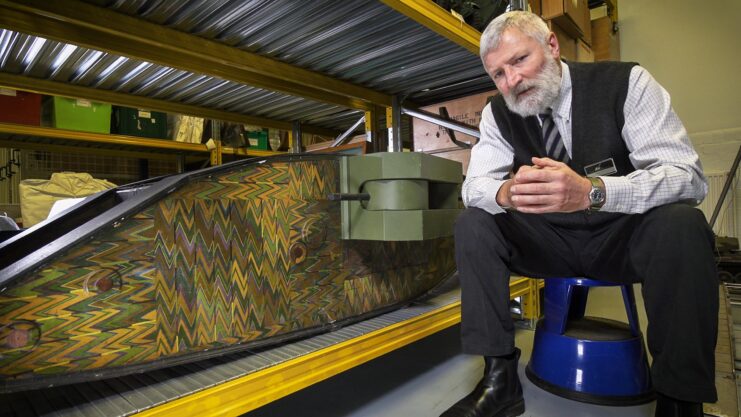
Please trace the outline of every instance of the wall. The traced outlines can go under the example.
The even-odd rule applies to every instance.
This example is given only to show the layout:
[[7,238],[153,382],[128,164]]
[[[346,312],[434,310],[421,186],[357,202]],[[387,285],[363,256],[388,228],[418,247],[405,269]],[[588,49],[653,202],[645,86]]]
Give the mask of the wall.
[[[741,142],[741,94],[739,69],[741,65],[741,48],[737,45],[741,36],[741,1],[735,0],[619,0],[619,11],[621,60],[640,62],[672,95],[673,107],[682,119],[699,154],[706,172],[712,174],[729,170]],[[741,236],[741,181],[736,181],[735,202],[736,236]],[[709,206],[716,206],[713,200]]]

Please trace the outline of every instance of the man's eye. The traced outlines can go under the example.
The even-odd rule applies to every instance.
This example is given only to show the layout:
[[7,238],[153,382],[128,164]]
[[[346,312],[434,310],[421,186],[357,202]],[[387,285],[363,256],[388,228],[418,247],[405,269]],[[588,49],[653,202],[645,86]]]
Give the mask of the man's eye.
[[503,74],[502,71],[498,71],[494,73],[493,78],[500,78],[502,75]]
[[529,55],[524,55],[519,57],[516,59],[516,63],[517,61],[518,63],[524,61],[527,57]]

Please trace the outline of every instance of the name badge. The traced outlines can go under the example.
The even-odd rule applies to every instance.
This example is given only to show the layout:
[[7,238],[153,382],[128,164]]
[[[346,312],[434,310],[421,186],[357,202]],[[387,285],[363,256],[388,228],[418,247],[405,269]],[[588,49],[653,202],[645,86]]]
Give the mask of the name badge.
[[608,159],[592,164],[585,166],[584,170],[587,177],[591,177],[608,176],[617,173],[617,170],[613,158],[608,158]]

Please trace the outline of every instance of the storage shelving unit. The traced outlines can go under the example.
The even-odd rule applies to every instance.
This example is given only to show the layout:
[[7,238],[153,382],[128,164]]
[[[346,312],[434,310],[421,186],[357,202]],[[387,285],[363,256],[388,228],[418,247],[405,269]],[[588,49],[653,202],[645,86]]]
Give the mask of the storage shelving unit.
[[[50,151],[68,151],[70,146],[75,147],[76,151],[105,155],[114,155],[127,157],[170,160],[180,158],[183,162],[189,157],[208,157],[215,152],[203,144],[185,143],[162,139],[155,139],[113,134],[105,134],[58,129],[46,127],[0,123],[0,145],[13,148],[34,149]],[[255,157],[276,155],[283,152],[224,147],[218,148],[221,154]]]
[[291,131],[298,120],[303,132],[334,136],[354,123],[365,111],[373,116],[365,119],[384,119],[395,95],[406,97],[408,103],[429,103],[491,87],[475,53],[478,48],[478,33],[428,0],[390,0],[382,2],[359,0],[339,3],[329,0],[310,2],[273,1],[255,10],[232,3],[223,4],[200,0],[170,5],[153,2],[88,0],[84,1],[65,0],[50,2],[37,0],[5,1],[0,2],[0,45],[4,52],[0,64],[0,85],[47,94],[82,98],[128,106],[250,124]]

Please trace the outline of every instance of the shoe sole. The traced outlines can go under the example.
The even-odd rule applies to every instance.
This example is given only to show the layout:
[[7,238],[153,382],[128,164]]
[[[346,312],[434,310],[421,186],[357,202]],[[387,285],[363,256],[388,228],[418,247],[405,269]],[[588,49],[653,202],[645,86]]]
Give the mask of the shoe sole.
[[494,417],[517,417],[525,413],[525,408],[524,399],[523,399],[513,405],[502,413]]

